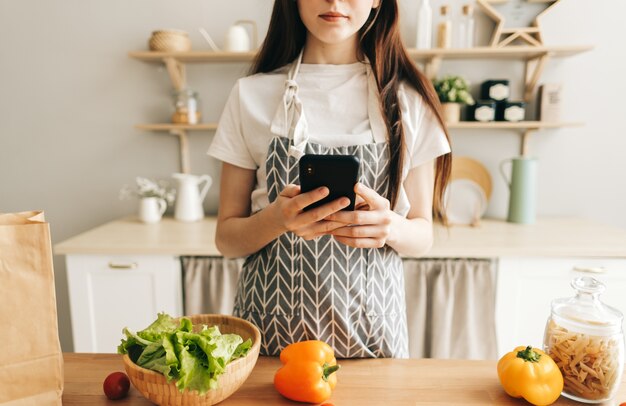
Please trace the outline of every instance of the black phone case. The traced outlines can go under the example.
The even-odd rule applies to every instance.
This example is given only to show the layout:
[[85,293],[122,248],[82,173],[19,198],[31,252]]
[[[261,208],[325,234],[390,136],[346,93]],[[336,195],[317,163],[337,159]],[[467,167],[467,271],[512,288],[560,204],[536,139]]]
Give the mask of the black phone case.
[[344,196],[350,198],[350,205],[342,210],[354,210],[355,204],[355,196],[354,187],[358,180],[360,162],[356,156],[348,155],[320,155],[306,154],[299,159],[299,176],[301,188],[301,192],[307,192],[322,186],[328,187],[330,192],[328,196],[323,199],[308,206],[303,210],[309,210]]

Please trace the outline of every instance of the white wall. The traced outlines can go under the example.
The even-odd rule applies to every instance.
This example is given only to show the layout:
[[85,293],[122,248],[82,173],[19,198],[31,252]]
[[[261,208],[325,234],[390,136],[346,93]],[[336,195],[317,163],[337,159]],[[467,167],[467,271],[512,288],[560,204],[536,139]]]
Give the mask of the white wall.
[[[179,0],[175,2],[162,0],[66,0],[62,1],[0,0],[0,213],[44,208],[51,224],[53,244],[103,223],[135,212],[135,201],[118,201],[118,190],[138,175],[163,179],[178,170],[177,138],[161,133],[141,132],[132,127],[138,123],[162,122],[170,116],[170,84],[164,68],[128,58],[127,51],[144,49],[151,30],[162,28],[179,28],[189,31],[195,49],[208,49],[196,28],[204,26],[220,45],[228,26],[238,19],[255,19],[259,24],[261,38],[265,36],[272,0]],[[626,182],[622,177],[625,172],[626,124],[622,108],[626,85],[622,74],[626,69],[623,39],[626,33],[621,17],[626,14],[626,3],[615,1],[594,2],[564,1],[544,20],[547,44],[595,44],[595,51],[572,58],[551,61],[543,77],[544,81],[562,81],[565,85],[564,119],[587,122],[584,128],[552,130],[536,134],[531,141],[531,153],[540,159],[539,215],[579,215],[626,228]],[[506,215],[507,189],[497,173],[499,161],[517,155],[520,141],[516,132],[453,132],[453,148],[458,155],[470,155],[482,161],[491,171],[495,189],[487,215],[501,218]],[[204,121],[216,121],[233,82],[248,69],[245,64],[200,64],[189,67],[189,84],[201,93]],[[511,61],[480,61],[445,62],[441,73],[462,73],[477,85],[486,78],[510,77],[520,98],[522,63]],[[65,352],[72,349],[64,258],[56,256],[55,265],[61,341]],[[212,136],[208,133],[191,134],[192,171],[219,177],[219,164],[203,155]],[[401,0],[402,29],[409,46],[413,46],[417,0]],[[216,213],[218,187],[212,187],[205,205],[208,213]],[[478,36],[484,40],[488,33],[482,25]],[[463,1],[449,1],[457,11]],[[479,17],[479,23],[486,24],[484,17]]]

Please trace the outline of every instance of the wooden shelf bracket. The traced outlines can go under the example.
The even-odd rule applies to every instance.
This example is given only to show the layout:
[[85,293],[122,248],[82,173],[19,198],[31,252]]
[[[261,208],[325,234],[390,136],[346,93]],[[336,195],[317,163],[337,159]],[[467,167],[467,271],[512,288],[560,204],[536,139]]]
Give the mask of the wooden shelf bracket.
[[177,135],[179,138],[180,162],[180,169],[181,173],[190,174],[190,164],[189,151],[187,131],[184,129],[172,129],[169,134]]
[[535,92],[537,85],[545,67],[549,59],[548,52],[540,56],[530,59],[526,61],[525,86],[524,99],[527,103],[530,102]]
[[528,155],[528,151],[529,147],[528,147],[530,136],[532,133],[538,131],[538,128],[529,128],[524,131],[521,136],[520,151],[520,156],[525,157],[529,156]]
[[163,59],[164,64],[165,64],[172,83],[176,91],[180,91],[186,88],[186,70],[185,65],[176,59],[172,57],[168,57]]
[[426,77],[432,81],[432,80],[436,79],[439,70],[442,62],[442,56],[434,56],[428,59],[425,63],[425,67],[424,69]]

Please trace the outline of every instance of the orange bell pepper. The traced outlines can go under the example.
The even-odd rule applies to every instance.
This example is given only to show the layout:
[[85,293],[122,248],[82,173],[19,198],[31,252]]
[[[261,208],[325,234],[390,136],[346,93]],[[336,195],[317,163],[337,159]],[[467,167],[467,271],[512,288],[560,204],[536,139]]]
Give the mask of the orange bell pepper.
[[288,345],[281,351],[280,358],[283,365],[276,373],[274,379],[274,385],[280,394],[289,399],[302,402],[320,403],[330,398],[332,391],[335,387],[337,381],[335,372],[340,368],[335,359],[333,349],[327,344],[321,341],[309,340]]

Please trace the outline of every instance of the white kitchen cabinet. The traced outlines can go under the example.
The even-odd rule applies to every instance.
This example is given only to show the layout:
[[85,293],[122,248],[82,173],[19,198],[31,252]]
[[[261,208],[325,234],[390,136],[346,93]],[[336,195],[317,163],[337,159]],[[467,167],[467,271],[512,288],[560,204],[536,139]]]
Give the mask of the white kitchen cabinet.
[[601,280],[606,286],[606,291],[600,296],[603,302],[626,313],[626,259],[580,258],[543,258],[521,257],[501,257],[499,261],[496,300],[496,325],[499,357],[517,346],[531,345],[542,349],[545,325],[551,311],[550,303],[553,299],[572,296],[576,293],[569,283],[573,278],[584,274],[572,271],[574,267],[586,268],[604,268],[605,273],[585,273]]
[[155,320],[158,312],[165,312],[173,316],[179,316],[183,314],[181,269],[179,257],[166,255],[66,255],[74,352],[115,353],[122,337],[122,328],[127,327],[135,331],[141,330]]

